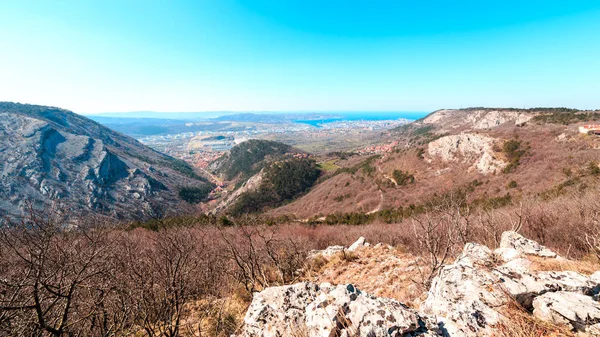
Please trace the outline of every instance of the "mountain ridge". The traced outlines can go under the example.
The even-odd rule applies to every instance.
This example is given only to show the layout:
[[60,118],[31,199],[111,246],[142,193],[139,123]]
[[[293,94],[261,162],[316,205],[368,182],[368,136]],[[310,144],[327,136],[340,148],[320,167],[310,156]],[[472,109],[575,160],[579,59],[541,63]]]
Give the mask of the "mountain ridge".
[[61,108],[6,102],[0,102],[0,162],[0,183],[2,187],[0,209],[9,214],[17,214],[30,201],[39,209],[55,202],[67,203],[71,213],[100,213],[122,219],[146,218],[163,206],[173,208],[188,207],[177,196],[177,188],[182,186],[207,184],[206,180],[195,173],[191,167],[181,161],[158,152],[143,145],[134,139],[109,129],[87,118]]

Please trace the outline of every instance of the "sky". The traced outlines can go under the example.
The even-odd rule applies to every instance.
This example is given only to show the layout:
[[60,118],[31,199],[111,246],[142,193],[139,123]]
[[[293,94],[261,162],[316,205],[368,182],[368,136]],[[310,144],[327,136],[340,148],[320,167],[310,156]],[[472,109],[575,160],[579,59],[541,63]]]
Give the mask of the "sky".
[[0,100],[57,106],[81,113],[144,111],[429,111],[437,109],[476,106],[513,107],[564,106],[583,109],[600,108],[600,1],[558,0],[499,1],[465,0],[432,1],[272,0],[71,0],[0,0]]

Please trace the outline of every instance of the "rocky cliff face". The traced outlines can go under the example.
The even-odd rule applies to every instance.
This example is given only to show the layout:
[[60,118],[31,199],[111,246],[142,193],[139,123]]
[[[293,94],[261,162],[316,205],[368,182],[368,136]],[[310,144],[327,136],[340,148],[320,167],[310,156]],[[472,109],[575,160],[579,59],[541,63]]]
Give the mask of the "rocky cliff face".
[[178,208],[182,203],[177,196],[176,186],[196,185],[205,183],[168,168],[176,160],[148,148],[134,140],[103,127],[92,121],[62,109],[0,102],[0,212],[18,215],[28,201],[38,208],[43,208],[53,202],[65,203],[68,207],[63,211],[74,213],[96,212],[119,218],[143,218],[152,208],[155,203]]
[[[411,308],[399,302],[366,294],[351,284],[340,285],[303,283],[287,286],[268,288],[255,295],[244,321],[244,326],[240,335],[244,337],[297,336],[444,336],[455,337],[502,336],[498,329],[502,326],[511,324],[516,318],[511,316],[509,308],[515,304],[520,306],[534,318],[586,336],[600,336],[600,270],[588,276],[574,271],[550,270],[539,271],[532,267],[532,260],[539,259],[549,262],[568,262],[549,249],[514,232],[504,232],[499,249],[492,251],[487,247],[473,243],[467,244],[455,262],[442,268],[434,279],[424,302],[417,308]],[[354,254],[362,254],[368,249],[379,249],[365,243],[363,238],[351,247]],[[347,248],[337,246],[322,251],[312,252],[310,259],[319,254],[327,257]]]
[[497,172],[506,166],[506,163],[498,158],[492,149],[496,139],[481,135],[469,133],[461,133],[461,134],[446,136],[433,141],[428,144],[428,152],[430,156],[439,158],[443,161],[448,162],[466,162],[472,164],[472,168],[484,174],[492,174]]
[[425,117],[420,123],[427,125],[441,125],[445,128],[452,129],[466,126],[472,129],[479,130],[492,129],[504,124],[522,125],[537,115],[533,112],[526,112],[507,109],[501,110],[479,109],[467,109],[463,110],[446,109],[439,110]]

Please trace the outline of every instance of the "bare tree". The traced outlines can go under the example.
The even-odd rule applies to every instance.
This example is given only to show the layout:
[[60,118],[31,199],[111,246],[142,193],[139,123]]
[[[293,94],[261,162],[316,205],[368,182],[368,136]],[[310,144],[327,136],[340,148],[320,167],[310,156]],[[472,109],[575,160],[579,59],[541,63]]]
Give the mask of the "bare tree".
[[3,260],[0,283],[2,288],[0,299],[0,321],[9,334],[24,335],[80,336],[89,334],[90,317],[96,316],[96,308],[93,304],[99,294],[97,290],[98,279],[106,271],[104,263],[109,243],[103,230],[81,230],[70,228],[58,212],[47,211],[41,213],[30,207],[27,216],[17,220],[7,220],[8,225],[0,230],[0,245],[2,249]]
[[136,324],[142,327],[148,336],[159,336],[172,337],[179,336],[181,332],[181,325],[187,305],[193,300],[201,296],[204,287],[200,271],[202,267],[202,255],[206,247],[203,236],[192,235],[191,230],[186,228],[164,229],[154,233],[149,233],[123,237],[121,243],[122,254],[120,270],[123,278],[123,289],[129,293],[131,303],[134,307],[134,320]]
[[423,262],[419,268],[420,280],[414,280],[425,289],[429,288],[433,279],[437,274],[440,269],[444,266],[453,255],[456,245],[458,236],[456,228],[451,224],[445,223],[441,217],[436,216],[437,214],[430,212],[419,218],[414,218],[413,223],[414,237],[418,245],[423,251]]

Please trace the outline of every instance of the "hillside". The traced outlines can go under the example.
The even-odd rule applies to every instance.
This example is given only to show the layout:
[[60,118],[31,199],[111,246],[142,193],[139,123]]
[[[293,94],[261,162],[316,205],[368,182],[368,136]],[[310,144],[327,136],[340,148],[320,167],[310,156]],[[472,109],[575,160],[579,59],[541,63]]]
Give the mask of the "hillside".
[[283,143],[265,140],[251,140],[239,144],[232,148],[230,152],[213,162],[210,166],[215,174],[219,175],[226,180],[226,188],[217,200],[218,204],[212,208],[212,213],[224,212],[237,216],[252,213],[258,213],[287,203],[311,188],[321,173],[314,160],[310,159],[308,154]]
[[[600,249],[598,137],[578,133],[578,126],[596,118],[595,112],[583,112],[584,118],[538,113],[522,124],[515,115],[487,128],[473,127],[490,116],[486,111],[469,121],[470,110],[456,110],[437,117],[435,113],[392,134],[400,146],[382,154],[332,153],[318,157],[293,151],[280,155],[258,150],[272,146],[246,147],[241,156],[243,165],[224,160],[231,167],[250,167],[250,171],[238,170],[231,181],[225,181],[224,199],[232,197],[220,216],[182,212],[170,218],[107,227],[92,216],[77,230],[64,230],[61,216],[49,212],[31,213],[25,222],[10,217],[0,231],[0,335],[150,335],[269,337],[289,336],[448,336],[452,337],[575,336],[600,336]],[[144,171],[144,163],[124,154],[124,149],[153,152],[115,133],[108,134],[112,144],[84,151],[88,135],[75,135],[48,121],[14,113],[2,113],[2,157],[11,166],[23,158],[39,158],[24,163],[23,172],[35,168],[42,178],[68,186],[77,191],[79,178],[72,169],[91,171],[88,185],[105,188],[111,196],[133,189],[130,182],[144,177],[152,189],[151,176],[165,186],[148,192],[143,198],[160,197],[165,207],[179,207],[168,198],[170,180],[176,173],[165,166]],[[204,199],[206,184],[179,190],[181,197],[193,202]],[[69,112],[52,111],[53,118],[79,124]],[[285,217],[267,219],[264,215],[296,214],[296,219]],[[144,207],[142,203],[124,199],[133,206]],[[169,160],[165,155],[156,154],[155,160]]]
[[406,213],[406,209],[428,204],[437,197],[449,193],[465,193],[471,202],[491,207],[514,202],[525,196],[551,197],[566,190],[584,189],[597,183],[595,166],[599,159],[600,139],[595,136],[579,134],[578,126],[600,119],[599,112],[538,108],[529,110],[473,108],[457,110],[439,110],[418,121],[391,131],[387,139],[399,142],[393,151],[368,156],[350,155],[328,157],[326,162],[338,168],[329,172],[323,181],[297,200],[269,213],[273,215],[290,215],[300,218],[316,218],[334,214],[362,213],[388,222]]
[[62,212],[70,212],[73,216],[92,212],[125,219],[146,218],[150,212],[160,213],[164,209],[175,209],[187,207],[178,194],[181,187],[208,189],[210,185],[191,168],[188,164],[148,148],[132,138],[111,130],[87,118],[59,108],[13,103],[1,102],[0,110],[0,212],[17,214],[30,203],[35,208],[44,208],[54,203],[63,203]]
[[231,214],[237,216],[244,214],[262,212],[269,208],[277,207],[292,200],[312,187],[315,182],[320,176],[321,172],[314,161],[306,158],[294,158],[281,161],[275,162],[267,166],[260,174],[261,178],[259,184],[254,188],[247,189],[237,197],[227,211]]
[[209,167],[214,173],[222,176],[228,180],[240,179],[244,180],[259,172],[268,162],[276,160],[287,154],[300,153],[302,152],[286,144],[273,141],[253,139],[241,143],[233,147],[229,152],[213,162]]

